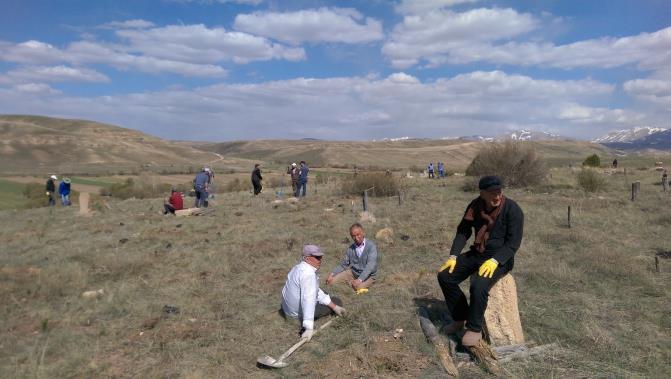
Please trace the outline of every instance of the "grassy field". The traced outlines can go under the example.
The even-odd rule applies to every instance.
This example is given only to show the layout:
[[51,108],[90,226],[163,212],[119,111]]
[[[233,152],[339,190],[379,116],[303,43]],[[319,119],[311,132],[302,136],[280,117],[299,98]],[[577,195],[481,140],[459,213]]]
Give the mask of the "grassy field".
[[[418,304],[431,304],[434,317],[445,310],[435,274],[447,254],[454,231],[468,201],[477,195],[460,190],[462,178],[454,177],[445,180],[407,179],[406,202],[399,208],[396,198],[374,198],[370,201],[376,224],[364,223],[369,237],[385,226],[395,230],[394,243],[377,242],[381,255],[381,278],[368,295],[356,296],[343,286],[324,287],[343,299],[350,316],[339,320],[291,357],[291,365],[280,371],[264,371],[255,366],[256,357],[265,353],[276,357],[298,340],[298,324],[278,317],[280,293],[287,272],[298,261],[302,244],[315,242],[326,250],[321,279],[338,263],[347,245],[347,226],[358,219],[360,200],[342,197],[336,182],[308,188],[311,195],[296,206],[285,203],[273,208],[271,192],[254,199],[247,192],[219,194],[213,202],[215,213],[201,217],[181,218],[160,216],[161,199],[110,202],[110,208],[89,218],[76,216],[77,207],[0,212],[2,251],[0,255],[0,377],[52,378],[57,377],[440,377],[442,372],[432,347],[425,341],[415,314]],[[513,271],[517,282],[521,317],[526,338],[540,344],[556,343],[558,348],[531,359],[503,364],[505,376],[526,378],[665,377],[671,368],[671,263],[670,259],[671,195],[660,192],[658,172],[638,170],[605,176],[608,186],[603,193],[586,194],[576,187],[575,171],[554,168],[549,184],[532,190],[506,190],[506,194],[520,204],[526,215],[525,237]],[[640,179],[643,188],[638,202],[629,201],[630,182]],[[476,366],[461,369],[464,377],[488,376]],[[95,300],[81,297],[83,291],[103,289],[104,294]],[[573,228],[566,227],[567,206],[573,209]],[[654,255],[660,256],[661,273],[654,272]],[[390,337],[397,327],[405,330],[401,339]],[[165,305],[178,307],[179,313],[164,313]]]
[[0,210],[13,209],[19,209],[23,208],[26,204],[27,199],[24,197],[23,193],[24,185],[16,182],[0,179]]

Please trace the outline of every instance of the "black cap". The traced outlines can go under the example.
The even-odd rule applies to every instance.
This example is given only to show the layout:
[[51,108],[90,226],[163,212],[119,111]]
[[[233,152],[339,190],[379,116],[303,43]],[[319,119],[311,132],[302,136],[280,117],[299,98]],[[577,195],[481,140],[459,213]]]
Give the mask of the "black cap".
[[479,188],[480,190],[489,191],[500,189],[504,186],[503,185],[501,179],[497,176],[485,176],[480,179],[479,184]]

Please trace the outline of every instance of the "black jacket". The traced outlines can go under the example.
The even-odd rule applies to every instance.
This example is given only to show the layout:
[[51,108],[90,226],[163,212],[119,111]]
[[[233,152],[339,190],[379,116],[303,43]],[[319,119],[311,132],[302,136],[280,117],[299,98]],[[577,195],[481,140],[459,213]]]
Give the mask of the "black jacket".
[[46,183],[46,191],[51,192],[55,192],[55,185],[54,180],[50,179],[48,179]]
[[[506,197],[505,202],[486,243],[484,252],[480,253],[471,248],[473,254],[482,254],[487,258],[495,258],[501,266],[507,263],[513,264],[513,258],[521,243],[523,234],[524,216],[522,211],[516,202]],[[450,251],[450,255],[459,255],[470,237],[474,229],[478,231],[485,221],[476,216],[473,221],[468,221],[463,218],[457,228],[457,232]],[[479,199],[475,199],[468,205],[467,209],[472,206]]]
[[259,168],[255,168],[252,173],[251,180],[254,182],[260,182],[262,179],[261,172]]

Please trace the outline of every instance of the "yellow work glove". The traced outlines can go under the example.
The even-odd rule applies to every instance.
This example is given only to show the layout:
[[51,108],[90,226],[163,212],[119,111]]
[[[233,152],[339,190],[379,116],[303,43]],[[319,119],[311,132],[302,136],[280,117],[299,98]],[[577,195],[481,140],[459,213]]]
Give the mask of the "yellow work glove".
[[456,256],[450,255],[443,265],[440,267],[439,272],[445,271],[443,270],[448,269],[449,269],[448,273],[452,273],[456,264]]
[[498,266],[498,262],[494,259],[493,258],[486,261],[480,266],[479,271],[479,275],[483,277],[490,278],[492,278],[494,272]]
[[354,292],[358,295],[363,294],[365,294],[369,292],[368,288],[361,288],[355,291],[357,292]]

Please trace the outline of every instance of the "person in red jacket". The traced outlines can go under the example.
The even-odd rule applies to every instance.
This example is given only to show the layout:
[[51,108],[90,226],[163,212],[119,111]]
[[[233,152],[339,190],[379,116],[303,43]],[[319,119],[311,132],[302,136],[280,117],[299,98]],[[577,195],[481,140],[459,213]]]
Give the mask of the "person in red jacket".
[[169,214],[167,213],[175,214],[175,211],[183,209],[183,201],[182,194],[173,187],[171,191],[171,196],[164,201],[164,215]]

